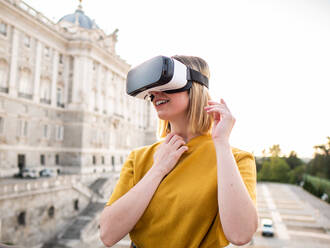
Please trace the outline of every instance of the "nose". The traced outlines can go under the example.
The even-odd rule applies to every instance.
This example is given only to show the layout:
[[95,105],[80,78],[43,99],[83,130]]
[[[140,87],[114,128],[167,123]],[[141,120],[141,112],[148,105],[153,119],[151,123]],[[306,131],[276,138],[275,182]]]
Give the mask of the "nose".
[[155,97],[156,96],[160,95],[164,92],[158,91],[150,91],[149,93],[148,91],[150,98],[150,99],[152,103]]

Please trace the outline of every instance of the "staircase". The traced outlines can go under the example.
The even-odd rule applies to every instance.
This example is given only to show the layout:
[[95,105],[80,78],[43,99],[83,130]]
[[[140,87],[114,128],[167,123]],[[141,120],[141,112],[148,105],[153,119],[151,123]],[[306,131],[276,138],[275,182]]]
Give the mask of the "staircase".
[[[99,241],[98,227],[99,217],[105,205],[106,199],[105,201],[104,192],[111,190],[114,186],[114,178],[97,178],[88,188],[89,193],[90,191],[90,202],[86,208],[75,218],[67,228],[43,245],[42,248],[69,248],[78,247],[76,248],[84,247],[85,245],[93,240],[94,243]],[[85,193],[87,188],[88,187],[85,187]],[[79,186],[78,188],[83,188]]]

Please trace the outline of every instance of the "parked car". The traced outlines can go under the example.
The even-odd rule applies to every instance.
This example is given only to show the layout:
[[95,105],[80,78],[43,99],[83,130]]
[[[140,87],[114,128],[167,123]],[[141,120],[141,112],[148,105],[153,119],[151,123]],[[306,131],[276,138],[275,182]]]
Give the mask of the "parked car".
[[54,171],[50,169],[46,168],[42,170],[39,172],[40,177],[51,177],[55,175]]
[[23,178],[34,178],[32,179],[38,178],[38,174],[36,170],[32,169],[25,168],[21,170],[20,171],[20,172],[14,175],[14,177]]
[[272,237],[274,236],[274,232],[272,220],[266,218],[261,220],[262,228],[262,236],[268,236]]

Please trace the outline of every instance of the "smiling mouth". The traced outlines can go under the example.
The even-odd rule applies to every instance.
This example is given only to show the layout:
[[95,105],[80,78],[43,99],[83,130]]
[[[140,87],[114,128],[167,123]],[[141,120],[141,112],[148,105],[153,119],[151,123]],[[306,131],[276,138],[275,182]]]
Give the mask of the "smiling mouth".
[[166,103],[170,101],[168,100],[157,100],[155,103],[156,106],[158,106]]

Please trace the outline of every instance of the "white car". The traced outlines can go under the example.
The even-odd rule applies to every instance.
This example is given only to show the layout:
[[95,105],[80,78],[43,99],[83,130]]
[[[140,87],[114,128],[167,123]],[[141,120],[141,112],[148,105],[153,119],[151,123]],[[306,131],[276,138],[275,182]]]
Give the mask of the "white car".
[[32,169],[23,169],[21,173],[22,176],[20,177],[25,178],[30,178],[34,179],[38,178],[38,174],[36,170]]
[[274,232],[272,220],[270,219],[266,219],[266,218],[261,220],[262,230],[262,236],[268,236],[272,237],[274,236]]

